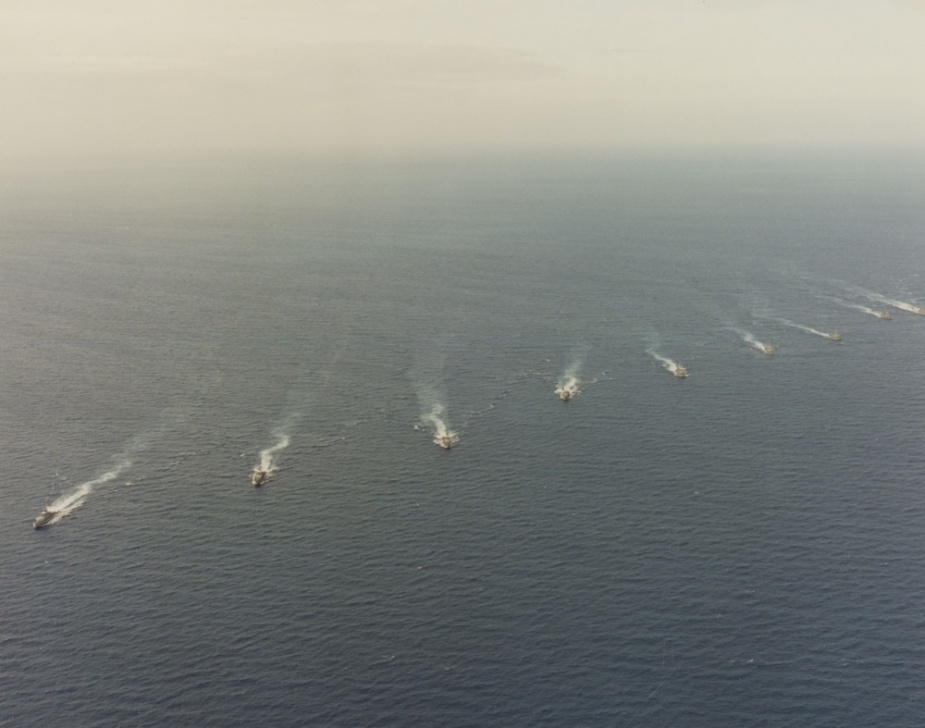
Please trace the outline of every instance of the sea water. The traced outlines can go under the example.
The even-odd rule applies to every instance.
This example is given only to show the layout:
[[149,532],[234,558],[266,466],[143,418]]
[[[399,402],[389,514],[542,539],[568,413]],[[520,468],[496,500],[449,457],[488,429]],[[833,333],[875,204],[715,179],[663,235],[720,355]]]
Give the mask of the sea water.
[[[0,495],[1,725],[392,726],[916,726],[925,714],[925,441],[925,317],[913,312],[925,299],[925,167],[920,156],[861,153],[840,155],[576,155],[446,159],[238,160],[7,170],[0,188],[0,434],[6,471]],[[30,523],[46,505],[60,514],[37,532]],[[259,490],[249,480],[255,466],[270,474]]]

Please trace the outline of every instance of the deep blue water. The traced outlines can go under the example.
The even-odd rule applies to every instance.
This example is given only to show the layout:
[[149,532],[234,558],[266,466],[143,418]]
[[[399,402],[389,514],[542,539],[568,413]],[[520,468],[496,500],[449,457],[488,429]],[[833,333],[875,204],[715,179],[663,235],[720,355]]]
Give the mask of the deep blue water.
[[[7,170],[0,186],[0,439],[7,474],[0,492],[0,726],[919,726],[925,713],[925,369],[925,318],[884,303],[925,304],[925,158],[861,153],[843,156],[776,155],[434,160],[247,160],[68,170]],[[248,478],[261,453],[287,440],[267,486],[255,490]],[[30,524],[44,506],[70,498],[76,507],[46,530]],[[436,411],[460,440],[449,452],[436,447],[428,414]],[[581,394],[564,404],[553,391],[570,367]],[[687,379],[674,378],[649,351],[687,367]],[[777,348],[770,358],[748,345],[748,335]],[[893,313],[883,321],[861,309]]]

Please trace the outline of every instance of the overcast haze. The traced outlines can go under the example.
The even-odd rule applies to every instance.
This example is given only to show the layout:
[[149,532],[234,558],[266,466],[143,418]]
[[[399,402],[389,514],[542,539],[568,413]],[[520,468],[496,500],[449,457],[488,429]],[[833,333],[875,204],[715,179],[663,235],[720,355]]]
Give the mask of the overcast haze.
[[518,146],[551,146],[826,145],[925,146],[925,0],[453,0],[226,0],[158,0],[150,2],[87,0],[0,0],[0,130],[7,153],[22,155],[105,155],[240,151],[292,152],[457,149]]

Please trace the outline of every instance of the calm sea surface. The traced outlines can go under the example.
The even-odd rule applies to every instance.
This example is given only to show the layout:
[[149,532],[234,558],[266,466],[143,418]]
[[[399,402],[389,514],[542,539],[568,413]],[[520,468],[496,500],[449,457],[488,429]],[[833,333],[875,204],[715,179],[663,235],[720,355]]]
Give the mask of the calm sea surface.
[[[0,726],[66,726],[921,726],[925,717],[925,317],[909,310],[925,301],[925,157],[803,156],[272,161],[142,165],[104,170],[7,170],[0,181],[0,444],[5,468],[0,501]],[[35,531],[31,522],[46,505],[59,513],[51,527]],[[262,489],[250,485],[251,470],[262,463],[271,476]],[[443,433],[459,441],[447,452],[433,442]],[[563,403],[556,387],[578,393]]]

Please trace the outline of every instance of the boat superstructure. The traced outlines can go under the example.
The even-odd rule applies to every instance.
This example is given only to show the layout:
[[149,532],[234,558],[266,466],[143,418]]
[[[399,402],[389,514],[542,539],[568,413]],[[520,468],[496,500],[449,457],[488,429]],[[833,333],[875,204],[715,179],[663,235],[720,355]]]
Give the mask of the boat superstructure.
[[33,523],[33,525],[36,530],[41,529],[51,524],[52,521],[57,514],[57,511],[53,511],[46,507],[42,511],[36,518]]

